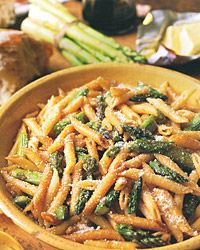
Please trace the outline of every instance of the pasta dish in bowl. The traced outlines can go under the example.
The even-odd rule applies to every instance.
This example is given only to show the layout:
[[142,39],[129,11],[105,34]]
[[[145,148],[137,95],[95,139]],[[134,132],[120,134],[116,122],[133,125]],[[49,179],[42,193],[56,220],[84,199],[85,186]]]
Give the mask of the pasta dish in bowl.
[[[7,199],[1,197],[0,207],[18,224],[23,223],[24,217],[31,226],[30,233],[54,246],[63,249],[72,249],[76,246],[85,249],[133,249],[154,248],[173,249],[179,245],[183,249],[194,249],[200,246],[197,240],[200,229],[200,189],[199,185],[200,169],[200,110],[198,86],[193,83],[189,89],[187,83],[180,91],[167,74],[164,82],[161,74],[168,71],[158,68],[146,66],[129,66],[109,65],[112,71],[118,71],[121,67],[121,73],[127,72],[127,76],[120,78],[114,73],[110,76],[105,66],[86,66],[92,78],[88,79],[84,75],[78,82],[71,76],[67,78],[61,71],[57,77],[58,82],[46,93],[48,97],[36,98],[35,103],[21,113],[20,127],[11,150],[6,152],[4,164],[1,168],[1,175],[3,179],[2,189],[7,190]],[[144,68],[149,75],[154,69],[162,71],[154,81],[161,80],[154,85],[148,82],[142,74]],[[27,90],[26,94],[39,92],[40,88],[47,81],[47,87],[52,85],[53,79],[44,78],[43,84],[35,83],[35,89]],[[74,82],[73,86],[66,86],[70,79]],[[194,242],[192,248],[187,248],[190,241]],[[171,74],[177,74],[180,78],[185,77],[169,70]],[[138,80],[134,74],[140,71]],[[23,217],[16,219],[16,213]],[[60,245],[56,245],[58,241],[60,238]],[[95,73],[91,70],[96,67]],[[131,79],[131,69],[133,74]],[[58,78],[62,76],[62,81]]]

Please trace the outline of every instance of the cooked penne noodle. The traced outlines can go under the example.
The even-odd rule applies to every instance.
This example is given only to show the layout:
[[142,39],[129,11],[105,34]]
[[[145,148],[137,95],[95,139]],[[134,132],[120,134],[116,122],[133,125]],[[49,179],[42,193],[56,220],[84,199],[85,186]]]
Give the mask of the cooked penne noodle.
[[130,187],[126,186],[128,187],[126,187],[122,190],[121,190],[119,198],[119,205],[121,210],[125,210],[126,211],[128,207],[129,198],[131,190]]
[[131,109],[136,113],[141,114],[149,114],[155,116],[157,116],[157,111],[151,104],[147,103],[140,103],[142,104],[137,104],[131,105]]
[[119,191],[123,189],[127,183],[127,179],[124,177],[119,177],[116,181],[114,188],[115,190]]
[[172,141],[177,145],[181,147],[190,149],[195,150],[200,150],[200,141],[191,138],[186,136],[186,135],[179,133],[174,135],[173,134],[170,138],[170,141]]
[[72,173],[76,163],[76,157],[75,153],[74,140],[75,135],[76,134],[72,133],[68,135],[65,139],[64,152],[66,164],[66,166],[64,170],[67,175]]
[[181,108],[185,105],[186,102],[189,98],[194,92],[193,88],[192,90],[186,90],[182,92],[180,96],[179,95],[171,105],[174,110],[177,110]]
[[48,153],[52,153],[58,150],[62,147],[64,146],[64,141],[66,136],[73,132],[74,132],[74,126],[72,125],[67,125],[57,137],[54,141],[53,143],[47,150]]
[[132,168],[139,168],[141,167],[143,162],[149,162],[152,158],[152,156],[148,154],[141,154],[137,156],[136,156],[133,158],[129,160],[124,162],[123,164],[125,167]]
[[123,130],[121,126],[121,122],[118,118],[113,112],[113,110],[109,107],[108,106],[105,110],[105,114],[106,118],[109,122],[111,124],[117,129],[120,134],[124,133],[123,132]]
[[107,156],[107,150],[103,155],[103,156],[99,162],[99,168],[100,172],[102,175],[106,175],[106,173],[107,173],[111,163],[112,163],[113,159],[113,158]]
[[45,166],[45,162],[43,160],[39,155],[38,152],[33,151],[32,149],[26,148],[24,151],[28,159],[32,161],[37,167],[40,171],[44,171]]
[[60,185],[60,181],[58,173],[59,172],[55,169],[53,169],[53,173],[50,184],[49,183],[49,187],[47,191],[46,198],[45,210],[48,210],[50,205],[57,193],[59,189]]
[[169,193],[170,192],[161,189],[155,188],[154,187],[153,194],[155,199],[161,212],[162,217],[164,220],[166,222],[173,225],[182,232],[188,234],[188,235],[192,235],[194,236],[196,234],[192,229],[185,218],[182,214],[181,210],[179,210],[173,198]]
[[135,124],[141,124],[141,120],[140,116],[131,109],[128,105],[124,104],[123,104],[119,106],[119,110],[123,113],[121,114],[124,114],[127,118],[128,119],[138,122]]
[[100,95],[101,95],[101,91],[98,91],[90,89],[88,95],[86,96],[91,97],[96,97]]
[[120,224],[124,224],[131,225],[135,228],[139,228],[151,230],[166,231],[165,225],[156,221],[152,220],[149,220],[141,217],[137,217],[133,215],[123,215],[110,213],[109,215],[116,223]]
[[167,89],[169,85],[168,81],[163,81],[165,82],[161,83],[159,88],[160,92],[166,95],[167,95]]
[[78,96],[80,97],[75,98],[75,100],[72,100],[63,111],[64,114],[70,114],[75,112],[82,107],[84,101],[84,97],[82,96]]
[[111,87],[110,90],[111,94],[113,97],[120,96],[124,94],[125,94],[130,91],[130,88],[124,87]]
[[115,182],[117,178],[118,173],[121,169],[119,168],[117,169],[113,169],[108,172],[103,178],[102,181],[97,187],[93,193],[91,197],[88,202],[87,202],[85,207],[82,214],[86,216],[91,214],[101,199],[102,198],[104,197],[107,192]]
[[13,156],[9,155],[11,156],[6,157],[6,159],[13,163],[18,165],[19,166],[24,169],[31,170],[36,170],[37,172],[38,168],[34,163],[23,157],[16,155],[11,155]]
[[182,194],[175,194],[174,196],[174,200],[177,206],[181,211],[183,207],[184,198],[184,195]]
[[71,176],[65,173],[65,170],[61,181],[61,185],[58,191],[51,204],[50,205],[49,209],[47,211],[49,214],[54,213],[58,208],[58,207],[62,205],[66,198],[70,190],[71,178]]
[[163,100],[159,99],[147,98],[149,99],[147,99],[150,104],[151,104],[157,109],[161,112],[167,117],[174,122],[179,123],[187,123],[188,121],[188,119],[184,117],[182,117],[177,114],[176,113],[170,106],[166,104]]
[[73,225],[80,221],[80,216],[74,215],[76,216],[73,216],[69,219],[68,220],[61,223],[61,224],[54,227],[49,228],[48,231],[53,233],[54,234],[59,235],[63,235],[68,227]]
[[170,136],[172,134],[173,130],[172,126],[168,126],[164,124],[158,126],[158,130],[159,134],[163,135],[164,136]]
[[143,202],[150,214],[151,219],[157,221],[162,222],[160,213],[157,205],[153,198],[153,197],[149,189],[146,185],[143,185],[143,189],[142,191],[141,198]]
[[43,211],[45,207],[44,205],[48,188],[50,184],[52,176],[52,169],[47,165],[44,170],[42,177],[42,178],[36,192],[33,197],[32,202],[31,200],[32,205],[31,210],[34,217],[34,218],[38,218],[41,216],[41,212]]
[[82,107],[82,109],[85,114],[88,118],[90,120],[97,120],[97,118],[94,110],[88,101],[89,100],[85,97],[84,96],[84,101]]
[[83,161],[79,161],[76,165],[74,169],[72,180],[73,180],[72,183],[71,197],[70,206],[70,214],[71,216],[75,214],[75,206],[78,200],[79,195],[80,191],[80,186],[78,185],[80,180],[82,179],[82,171]]
[[97,180],[82,180],[81,182],[80,180],[78,184],[79,188],[88,190],[92,190],[92,191],[96,189],[100,182]]
[[148,87],[144,87],[143,89],[133,89],[122,95],[115,98],[113,98],[111,108],[113,108],[121,104],[125,103],[132,97],[137,95],[144,94],[148,92]]
[[98,226],[103,229],[112,229],[112,227],[108,221],[102,216],[98,216],[94,214],[90,214],[92,215],[88,216],[88,219],[92,222],[96,224]]
[[140,177],[138,176],[143,176],[144,179],[147,184],[149,184],[157,186],[168,190],[174,193],[180,194],[191,193],[193,192],[191,188],[187,187],[184,186],[159,175],[154,174],[150,173],[145,173],[137,169],[132,168],[130,169],[125,171],[121,173],[119,173],[119,176],[122,176],[130,178],[134,180],[136,180]]
[[90,156],[91,156],[97,160],[98,161],[99,161],[99,157],[97,149],[96,144],[91,138],[86,138],[85,140],[87,149]]
[[7,183],[27,194],[31,196],[35,196],[34,195],[37,191],[37,187],[21,180],[15,178],[11,176],[4,171],[1,171],[2,176],[3,176]]
[[76,119],[75,118],[71,118],[71,121],[74,126],[75,130],[77,130],[80,134],[84,134],[83,135],[92,139],[99,145],[105,148],[109,147],[108,146],[108,144],[105,139],[103,139],[102,135],[99,133],[90,128],[86,125],[82,123]]
[[108,119],[104,118],[102,122],[102,127],[109,131],[112,131],[112,126],[110,122],[109,123]]
[[32,131],[33,135],[38,136],[42,136],[43,134],[43,132],[41,128],[37,122],[35,118],[26,118],[22,120],[24,121],[23,122],[28,126],[28,128]]

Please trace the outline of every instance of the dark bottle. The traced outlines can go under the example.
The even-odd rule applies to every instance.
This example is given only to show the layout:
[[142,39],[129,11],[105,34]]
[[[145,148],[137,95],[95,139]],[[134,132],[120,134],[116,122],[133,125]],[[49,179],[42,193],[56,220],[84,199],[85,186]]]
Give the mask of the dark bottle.
[[128,33],[135,27],[136,21],[136,9],[134,0],[83,0],[83,16],[85,20],[89,22],[92,27],[103,32],[103,33],[111,35]]

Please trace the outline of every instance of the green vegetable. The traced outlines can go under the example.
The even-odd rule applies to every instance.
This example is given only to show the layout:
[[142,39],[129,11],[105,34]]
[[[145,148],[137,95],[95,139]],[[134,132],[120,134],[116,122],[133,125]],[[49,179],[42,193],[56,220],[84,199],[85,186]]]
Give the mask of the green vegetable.
[[152,235],[153,234],[149,231],[141,230],[142,229],[135,230],[130,226],[125,225],[123,224],[119,224],[118,226],[117,224],[116,230],[128,241],[132,241],[138,243],[140,247],[146,247],[151,248],[155,247],[164,246],[168,244],[159,237]]
[[22,195],[18,196],[17,195],[14,199],[15,204],[16,204],[20,207],[24,209],[31,201],[31,200],[28,196]]
[[123,141],[123,136],[119,134],[119,132],[118,131],[114,129],[112,132],[112,139],[114,142],[118,142]]
[[87,156],[88,152],[87,149],[78,147],[75,148],[76,154],[78,161],[83,160],[85,160],[83,159]]
[[20,156],[24,157],[25,156],[24,149],[28,147],[28,135],[26,129],[24,128],[20,133],[18,139],[18,150],[17,154]]
[[85,171],[85,175],[87,179],[93,179],[93,177],[98,168],[98,164],[95,158],[92,157],[88,155],[84,158],[83,168]]
[[125,130],[123,131],[127,132],[129,134],[132,140],[144,138],[148,139],[152,139],[154,138],[152,134],[149,130],[143,129],[144,128],[135,127],[128,125],[123,124],[123,125],[120,126]]
[[172,145],[172,143],[171,142],[163,141],[150,140],[144,139],[137,139],[134,141],[130,141],[128,144],[128,149],[131,151],[135,151],[139,153],[163,153],[170,149]]
[[183,130],[190,131],[200,131],[200,113],[198,113],[193,119],[190,123],[188,123],[186,128]]
[[60,176],[63,172],[63,166],[62,166],[64,158],[63,154],[59,151],[55,151],[55,152],[49,155],[50,159],[50,166],[53,168],[57,169],[57,170]]
[[104,139],[110,139],[110,135],[108,131],[107,131],[103,128],[101,126],[98,122],[92,121],[91,121],[86,124],[86,125],[96,131],[100,133]]
[[193,214],[194,216],[194,213],[197,207],[200,203],[200,197],[196,196],[192,194],[187,194],[184,196],[183,209],[183,213],[186,218],[187,219],[189,219]]
[[187,150],[176,146],[175,145],[171,145],[166,151],[162,152],[163,154],[169,157],[179,165],[184,171],[188,171],[194,169],[195,169],[192,159],[191,153]]
[[158,110],[157,111],[157,116],[155,118],[156,123],[159,124],[165,124],[168,120],[168,119],[163,113]]
[[110,146],[106,152],[106,156],[111,157],[109,158],[114,158],[120,151],[123,145],[123,142],[118,142],[114,144],[115,145]]
[[151,115],[147,117],[141,125],[140,127],[141,129],[145,129],[147,131],[151,131],[149,132],[154,133],[157,129],[157,125],[155,119],[155,118]]
[[65,31],[63,36],[58,43],[58,47],[62,52],[62,53],[73,65],[77,65],[89,63],[107,62],[111,61],[124,63],[129,62],[135,62],[146,63],[146,59],[139,53],[119,44],[113,39],[104,35],[81,22],[76,22],[77,18],[69,13],[69,11],[59,3],[52,0],[33,0],[29,10],[29,17],[24,20],[21,27],[23,31],[33,37],[36,37],[40,40],[55,44],[54,37],[56,37],[67,23],[71,23],[74,25],[69,25]]
[[111,190],[107,195],[97,206],[95,210],[95,214],[100,215],[101,215],[105,214],[109,212],[111,207],[113,206],[115,201],[119,199],[119,193],[120,195],[119,191],[113,190]]
[[105,109],[107,105],[105,101],[105,97],[103,96],[97,96],[97,103],[96,114],[99,119],[99,120],[103,120],[105,116]]
[[142,178],[140,177],[134,184],[131,192],[130,195],[128,207],[128,213],[131,214],[136,214],[138,207],[138,205],[142,189]]
[[[130,98],[131,101],[136,102],[143,102],[147,100],[147,98],[159,98],[165,101],[167,101],[167,96],[161,93],[152,87],[149,87],[148,85],[148,92],[145,94],[139,94]],[[137,89],[143,89],[146,85],[142,84],[144,83],[139,83],[137,87]]]
[[154,170],[155,173],[159,175],[164,176],[168,179],[169,179],[178,183],[183,183],[188,182],[188,179],[179,174],[171,169],[165,166],[160,164],[157,160],[156,160],[149,162],[150,167]]
[[[53,134],[56,136],[58,136],[67,125],[71,124],[71,120],[70,116],[60,121],[54,125],[53,130]],[[86,123],[87,122],[87,118],[84,113],[85,112],[81,112],[74,115],[75,118],[83,123]]]
[[18,168],[16,169],[14,169],[11,173],[12,176],[16,178],[24,181],[35,185],[39,185],[40,182],[42,177],[42,173],[36,171],[26,170]]
[[59,207],[58,208],[55,213],[56,214],[56,218],[59,220],[65,220],[69,218],[70,217],[69,212],[69,207],[66,205],[62,205]]
[[92,191],[83,189],[81,189],[80,196],[79,196],[77,204],[75,206],[75,214],[78,215],[82,212],[84,208],[86,203],[90,198],[92,194]]

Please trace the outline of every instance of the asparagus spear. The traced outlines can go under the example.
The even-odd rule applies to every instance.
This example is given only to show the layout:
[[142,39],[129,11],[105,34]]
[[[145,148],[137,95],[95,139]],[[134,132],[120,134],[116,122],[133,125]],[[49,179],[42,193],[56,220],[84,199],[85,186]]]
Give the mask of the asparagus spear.
[[143,138],[149,139],[153,139],[154,138],[152,134],[149,130],[143,129],[144,128],[135,127],[128,125],[123,124],[123,125],[120,126],[125,130],[123,131],[127,132],[129,134],[132,140]]
[[[97,159],[95,159],[88,155],[85,155],[83,159],[84,161],[83,168],[85,171],[85,178],[88,179],[93,179],[93,177],[98,168],[98,164],[96,160]],[[86,203],[90,198],[92,194],[92,191],[83,189],[81,189],[77,204],[75,206],[75,214],[77,215],[81,213],[84,208]]]
[[[71,124],[71,120],[69,115],[68,117],[60,121],[54,125],[53,130],[53,134],[56,136],[58,136],[67,125]],[[86,123],[87,122],[87,118],[84,113],[85,112],[80,112],[74,115],[75,118],[83,123]]]
[[[146,101],[147,98],[159,98],[165,101],[167,101],[167,96],[161,93],[152,87],[148,86],[149,89],[147,93],[145,94],[139,94],[130,98],[131,101],[136,102],[142,102]],[[143,83],[139,83],[137,88],[142,89],[145,85]]]
[[134,230],[131,226],[123,225],[125,224],[120,224],[118,225],[117,225],[116,229],[127,241],[131,241],[136,242],[141,246],[139,247],[154,247],[165,246],[167,243],[160,238],[153,235],[148,231],[143,230],[139,229],[140,230]]
[[84,208],[86,203],[90,198],[92,194],[92,191],[83,189],[81,189],[77,204],[75,206],[75,214],[78,215],[82,212]]
[[184,196],[183,209],[183,213],[186,218],[187,219],[191,218],[192,215],[194,215],[194,213],[197,207],[200,203],[200,198],[192,194],[187,194]]
[[123,139],[122,135],[120,135],[118,131],[115,129],[113,130],[112,131],[112,139],[114,142],[118,142],[123,141]]
[[168,118],[162,113],[158,110],[157,111],[157,117],[155,117],[156,123],[159,124],[165,124],[168,120]]
[[104,139],[110,139],[110,135],[108,131],[107,131],[103,128],[101,126],[98,122],[94,121],[91,121],[87,123],[88,127],[89,127],[96,131],[100,133]]
[[72,66],[78,66],[83,64],[76,56],[67,51],[63,50],[61,50],[61,54],[70,62]]
[[31,202],[31,199],[27,196],[23,195],[19,195],[21,196],[16,196],[14,199],[15,204],[16,204],[20,207],[24,209],[26,206],[27,205]]
[[24,157],[25,156],[24,149],[25,148],[29,147],[28,146],[28,135],[26,130],[25,127],[23,127],[17,139],[18,141],[18,150],[17,154],[20,156]]
[[183,130],[190,131],[200,131],[200,113],[198,113],[188,125],[187,123],[187,127]]
[[102,215],[108,213],[113,205],[114,205],[114,202],[119,199],[119,191],[113,190],[112,189],[102,201],[101,199],[101,201],[97,206],[95,210],[95,214],[100,215]]
[[171,148],[172,144],[171,142],[165,141],[148,140],[146,139],[137,139],[134,141],[130,141],[128,144],[128,149],[131,151],[135,151],[139,153],[164,153]]
[[59,151],[55,151],[54,153],[50,154],[50,166],[53,168],[57,169],[57,170],[60,176],[61,174],[62,176],[63,171],[63,167],[62,165],[64,157],[62,153]]
[[140,127],[141,129],[145,129],[147,131],[151,131],[149,132],[154,133],[157,129],[157,125],[155,119],[155,118],[151,115],[147,117],[141,125]]
[[142,189],[142,178],[140,177],[134,184],[130,195],[128,207],[128,213],[131,214],[136,214],[138,207],[138,205]]
[[84,148],[77,147],[75,148],[76,154],[78,161],[86,159],[84,158],[87,157],[88,151]]
[[156,160],[149,162],[150,167],[154,170],[155,173],[166,177],[166,178],[174,181],[178,183],[183,183],[188,182],[188,179],[179,174],[171,169],[161,164]]
[[106,152],[106,156],[111,157],[109,158],[114,158],[120,151],[123,145],[123,142],[118,142],[114,144],[115,145],[110,146]]
[[11,173],[12,176],[16,178],[27,182],[35,185],[39,185],[40,182],[42,177],[42,173],[36,171],[26,170],[18,168],[16,169],[14,169]]
[[195,169],[192,159],[191,152],[188,151],[188,150],[178,147],[174,145],[170,145],[172,146],[167,150],[161,153],[169,157],[179,165],[185,171],[189,171],[193,169]]
[[61,205],[60,208],[59,206],[55,213],[56,215],[56,217],[57,219],[63,221],[61,220],[65,220],[69,218],[70,217],[69,212],[69,206],[65,205]]
[[105,97],[103,96],[97,96],[97,103],[96,114],[99,119],[102,120],[103,120],[105,116],[104,112],[105,114],[105,109],[107,105],[105,101]]
[[82,63],[89,64],[99,63],[100,61],[95,57],[86,51],[84,50],[78,45],[69,39],[65,37],[59,42],[59,47],[61,50],[70,51],[71,53],[72,54],[76,56]]

